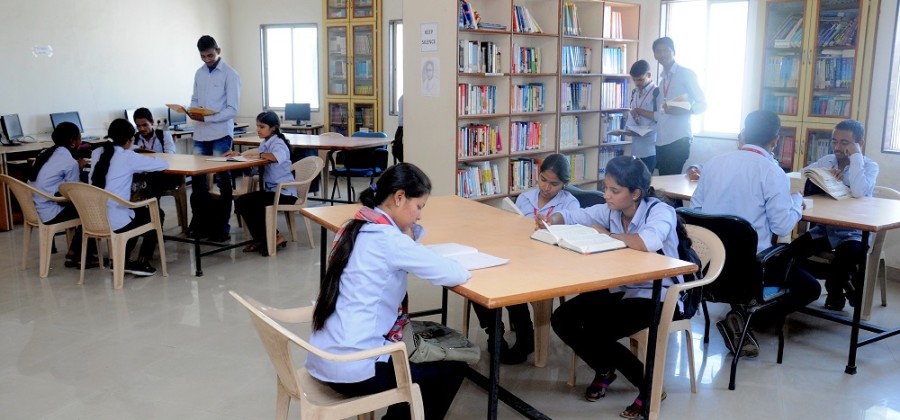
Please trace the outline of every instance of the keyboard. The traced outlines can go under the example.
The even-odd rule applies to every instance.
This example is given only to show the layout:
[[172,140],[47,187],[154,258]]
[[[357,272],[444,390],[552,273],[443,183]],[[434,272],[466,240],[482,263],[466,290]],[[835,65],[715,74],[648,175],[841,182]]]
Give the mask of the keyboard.
[[88,142],[101,140],[100,139],[98,136],[83,136],[82,139],[82,141]]
[[194,126],[190,125],[185,125],[183,126],[178,126],[174,127],[174,131],[190,132],[194,130]]
[[242,134],[246,134],[247,132],[247,130],[245,129],[235,129],[234,132],[235,135]]

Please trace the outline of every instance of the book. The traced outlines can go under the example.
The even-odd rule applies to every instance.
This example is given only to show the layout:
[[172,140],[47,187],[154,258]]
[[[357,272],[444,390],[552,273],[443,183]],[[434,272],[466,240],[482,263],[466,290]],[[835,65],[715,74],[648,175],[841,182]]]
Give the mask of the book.
[[823,192],[837,200],[841,200],[850,198],[850,189],[839,180],[835,176],[831,174],[830,170],[825,168],[807,168],[802,171],[803,176],[807,179],[804,190],[804,195],[811,195]]
[[438,254],[454,260],[458,262],[468,270],[477,270],[506,264],[510,260],[501,258],[488,254],[480,252],[475,248],[468,246],[455,243],[446,243],[442,244],[427,245],[427,247]]
[[229,156],[227,157],[223,156],[218,157],[212,157],[205,159],[206,161],[223,162],[248,162],[255,161],[261,159],[252,159],[242,156]]
[[691,110],[692,106],[690,102],[688,102],[686,95],[679,95],[678,97],[665,101],[666,105],[670,107],[674,107],[681,108],[687,110]]
[[613,135],[619,135],[638,136],[642,137],[654,131],[654,127],[647,125],[626,125],[624,130],[611,130],[606,134]]
[[176,104],[165,104],[168,108],[174,111],[185,114],[196,113],[205,116],[216,114],[216,112],[212,110],[201,107],[186,108],[186,107]]
[[617,249],[626,248],[626,244],[622,241],[600,233],[590,227],[582,225],[556,225],[552,226],[548,226],[544,229],[536,230],[531,236],[531,238],[549,244],[554,245],[583,254],[590,254],[608,251]]
[[521,216],[525,216],[522,212],[515,204],[513,200],[509,197],[505,197],[501,202],[501,209],[513,213],[517,214]]
[[790,172],[786,174],[790,181],[790,192],[803,194],[807,178],[800,172]]

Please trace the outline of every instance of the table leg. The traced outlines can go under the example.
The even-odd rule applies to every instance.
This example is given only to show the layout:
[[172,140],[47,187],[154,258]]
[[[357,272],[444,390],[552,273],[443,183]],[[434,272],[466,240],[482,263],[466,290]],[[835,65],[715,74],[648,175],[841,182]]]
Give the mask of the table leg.
[[658,279],[653,281],[652,295],[651,300],[655,302],[653,314],[649,328],[645,361],[645,367],[644,388],[642,394],[644,397],[642,415],[644,419],[649,419],[652,390],[652,385],[658,330],[659,324],[661,317],[661,307],[660,303],[662,280]]
[[[862,308],[861,307],[861,299],[862,290],[856,290],[851,299],[855,300],[854,305],[853,320],[851,328],[851,334],[849,354],[847,365],[845,368],[845,373],[850,374],[857,374],[856,360],[857,350],[859,346],[858,342]],[[869,231],[862,231],[860,254],[859,258],[860,260],[857,276],[865,282],[866,268],[866,263],[869,245]]]
[[447,318],[448,296],[448,291],[446,288],[442,288],[442,295],[441,318],[441,324],[446,325],[447,323]]
[[487,416],[488,420],[493,420],[497,419],[499,399],[500,363],[500,354],[501,342],[503,339],[501,326],[502,308],[491,309],[493,321],[490,327],[494,333],[490,336],[491,343],[489,344],[494,350],[490,355],[490,360],[489,377],[490,383],[488,391],[489,394]]
[[324,279],[326,271],[327,245],[326,246],[327,234],[327,230],[324,226],[320,228],[320,281]]
[[203,276],[201,261],[200,240],[199,238],[194,238],[194,240],[195,264],[196,270],[194,275],[198,277]]
[[[329,163],[332,163],[332,167],[334,166],[333,161],[333,150],[329,149],[326,153],[326,158],[324,167],[323,167],[321,176],[322,182],[322,197],[324,201],[331,198],[327,196],[328,192],[328,187],[329,179],[328,181],[329,168]],[[334,205],[334,201],[330,201],[330,205]]]

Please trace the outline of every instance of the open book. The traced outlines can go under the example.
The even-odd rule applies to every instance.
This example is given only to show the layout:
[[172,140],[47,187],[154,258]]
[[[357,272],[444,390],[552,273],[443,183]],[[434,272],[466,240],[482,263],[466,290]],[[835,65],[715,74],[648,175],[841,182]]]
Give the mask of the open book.
[[790,192],[803,194],[807,178],[800,172],[790,172],[786,174],[790,181]]
[[506,264],[510,260],[501,258],[488,254],[479,252],[476,248],[455,243],[446,243],[442,244],[428,245],[427,247],[438,254],[449,258],[455,260],[461,264],[468,270],[477,270]]
[[201,107],[187,108],[183,106],[176,104],[165,104],[168,108],[174,111],[185,114],[194,113],[206,116],[212,115],[217,112]]
[[208,161],[221,162],[247,162],[259,160],[260,159],[253,159],[242,156],[227,156],[229,157],[221,156],[217,157],[212,157],[204,159]]
[[806,168],[801,172],[807,179],[803,195],[811,195],[823,192],[838,200],[842,200],[851,197],[849,188],[841,181],[831,174],[830,170],[825,168]]
[[672,107],[682,108],[686,110],[691,110],[692,106],[685,94],[677,96],[676,98],[666,100],[665,102],[667,106]]
[[626,244],[622,241],[613,238],[608,235],[599,233],[594,229],[590,227],[582,225],[553,225],[546,228],[535,231],[530,238],[543,242],[584,254],[589,254],[603,252],[617,249],[626,248]]

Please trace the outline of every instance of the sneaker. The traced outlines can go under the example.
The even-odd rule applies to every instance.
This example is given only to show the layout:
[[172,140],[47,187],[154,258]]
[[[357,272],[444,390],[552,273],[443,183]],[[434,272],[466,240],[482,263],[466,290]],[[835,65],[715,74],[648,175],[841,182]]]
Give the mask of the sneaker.
[[[728,337],[726,340],[726,345],[732,353],[737,353],[735,350],[745,326],[745,322],[743,316],[738,312],[734,311],[730,311],[726,316],[724,320],[716,325],[722,333],[724,329],[723,337]],[[747,335],[740,350],[740,357],[757,357],[759,353],[759,347],[758,342],[751,330],[748,330]]]
[[826,310],[838,312],[842,312],[844,308],[845,304],[845,300],[843,296],[836,295],[832,296],[830,293],[826,298],[825,302],[823,306]]
[[130,261],[125,264],[124,272],[127,273],[142,277],[151,276],[156,273],[156,269],[146,262]]
[[220,232],[220,233],[209,235],[208,240],[212,242],[223,243],[228,242],[230,239],[230,234],[226,232]]

